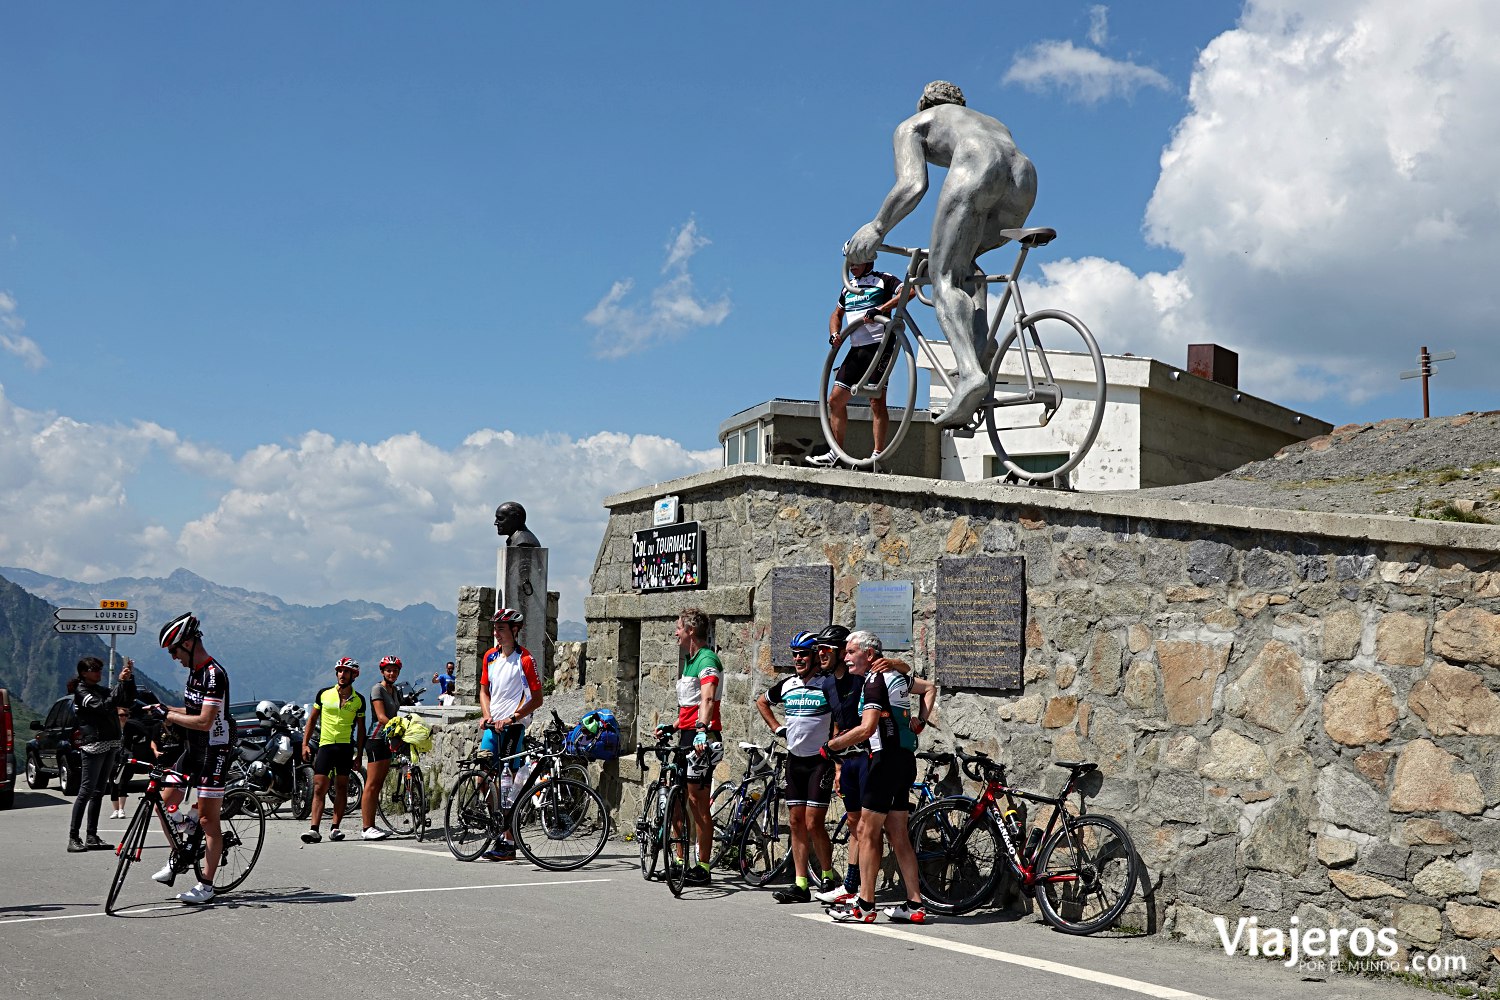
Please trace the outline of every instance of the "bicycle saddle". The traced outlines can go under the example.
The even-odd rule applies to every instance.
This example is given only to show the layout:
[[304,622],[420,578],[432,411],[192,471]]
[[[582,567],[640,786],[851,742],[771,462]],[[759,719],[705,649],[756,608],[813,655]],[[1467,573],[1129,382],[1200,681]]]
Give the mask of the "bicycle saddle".
[[1019,242],[1025,246],[1030,247],[1045,246],[1056,238],[1057,234],[1054,229],[1043,227],[1012,229],[1000,230],[1000,236]]
[[1085,774],[1097,769],[1098,764],[1091,762],[1078,762],[1056,761],[1054,765],[1068,769],[1076,774]]

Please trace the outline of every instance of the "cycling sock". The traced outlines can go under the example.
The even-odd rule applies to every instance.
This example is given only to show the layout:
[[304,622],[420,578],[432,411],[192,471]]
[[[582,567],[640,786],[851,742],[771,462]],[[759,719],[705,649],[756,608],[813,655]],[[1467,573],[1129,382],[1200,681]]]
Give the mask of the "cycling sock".
[[796,877],[796,887],[799,889],[806,889],[809,887],[810,881],[806,875]]
[[859,865],[854,863],[850,863],[847,868],[844,885],[846,890],[852,893],[858,893],[860,889],[860,884]]
[[875,908],[875,902],[868,902],[860,898],[856,898],[856,906],[863,911],[873,911]]
[[826,883],[832,880],[834,874],[832,870],[828,870],[824,869],[821,874],[821,881]]
[[697,866],[705,872],[709,872],[710,868],[709,864],[700,861]]

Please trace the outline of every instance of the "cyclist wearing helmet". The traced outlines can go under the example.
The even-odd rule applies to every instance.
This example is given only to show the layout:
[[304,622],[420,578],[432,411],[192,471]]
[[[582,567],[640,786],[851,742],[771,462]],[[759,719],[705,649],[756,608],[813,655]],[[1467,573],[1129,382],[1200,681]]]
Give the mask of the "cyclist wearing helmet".
[[[189,611],[161,627],[158,643],[175,661],[189,670],[182,707],[153,706],[166,724],[178,726],[187,732],[184,750],[174,768],[188,776],[189,783],[197,789],[199,820],[205,840],[204,880],[177,896],[180,901],[195,905],[209,902],[215,896],[212,882],[224,848],[219,818],[234,732],[233,722],[224,711],[230,696],[228,673],[204,648],[198,619]],[[173,855],[165,868],[151,876],[160,883],[171,886],[177,874],[190,868],[191,860]],[[163,803],[171,813],[185,799],[185,788],[168,786],[163,793]]]
[[[303,758],[313,760],[314,786],[310,828],[301,835],[302,843],[311,844],[321,841],[319,829],[325,799],[332,779],[334,804],[330,839],[336,842],[344,840],[341,824],[347,800],[349,773],[358,768],[366,737],[365,702],[353,687],[361,666],[351,658],[343,657],[334,664],[336,684],[317,692],[304,731]],[[311,749],[311,736],[315,726],[319,727],[319,740],[315,757]]]
[[[818,751],[833,736],[833,710],[838,697],[833,676],[819,672],[815,659],[815,634],[801,630],[790,640],[795,674],[781,679],[757,699],[757,708],[769,728],[786,739],[789,752],[784,793],[788,807],[795,885],[772,894],[777,903],[810,902],[809,855],[815,855],[821,871],[819,890],[829,891],[837,887],[831,868],[832,849],[825,822],[833,791],[834,763]],[[770,706],[783,704],[786,724],[779,724]]]
[[722,757],[722,727],[720,717],[722,665],[716,653],[707,647],[709,618],[700,608],[683,609],[677,621],[674,636],[686,661],[677,684],[679,746],[693,745],[697,750],[696,759],[688,762],[686,782],[687,799],[698,833],[699,863],[685,872],[685,882],[702,885],[711,881],[707,859],[712,856],[713,825],[710,816],[710,796],[715,766]]
[[[829,395],[829,421],[835,444],[843,447],[847,425],[847,407],[862,377],[882,347],[885,321],[893,314],[898,305],[895,298],[902,281],[893,274],[875,271],[870,261],[851,265],[851,279],[858,291],[843,289],[829,320],[829,343],[833,343],[847,321],[864,320],[848,337],[849,349],[837,370]],[[875,457],[879,455],[886,443],[889,420],[884,393],[869,399]],[[836,466],[839,460],[835,451],[831,450],[808,459],[808,464],[824,467]],[[880,373],[888,369],[894,354],[888,353]],[[847,242],[843,254],[849,254]]]
[[371,688],[369,703],[375,717],[372,731],[366,744],[366,772],[364,789],[361,804],[362,840],[380,840],[387,836],[386,832],[377,828],[374,823],[379,798],[392,756],[392,748],[384,730],[385,724],[397,717],[400,701],[396,688],[403,662],[396,656],[386,656],[379,663],[382,679]]
[[[502,759],[519,753],[524,745],[525,723],[543,701],[542,687],[533,656],[517,642],[524,623],[524,616],[520,611],[501,607],[492,617],[495,644],[481,660],[478,690],[483,734],[479,751]],[[500,770],[502,798],[508,801],[513,789],[515,772],[521,762],[514,760]],[[486,856],[492,860],[513,860],[515,849],[507,833]]]

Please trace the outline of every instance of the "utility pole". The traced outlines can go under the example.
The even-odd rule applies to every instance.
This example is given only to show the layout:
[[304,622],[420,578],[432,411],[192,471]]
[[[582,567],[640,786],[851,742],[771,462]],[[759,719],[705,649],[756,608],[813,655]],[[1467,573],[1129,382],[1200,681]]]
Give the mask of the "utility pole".
[[1419,369],[1408,371],[1400,373],[1400,379],[1405,380],[1420,377],[1422,383],[1423,419],[1430,417],[1429,394],[1429,380],[1437,371],[1433,362],[1452,360],[1457,356],[1452,350],[1435,355],[1429,353],[1428,347],[1423,345],[1419,357]]

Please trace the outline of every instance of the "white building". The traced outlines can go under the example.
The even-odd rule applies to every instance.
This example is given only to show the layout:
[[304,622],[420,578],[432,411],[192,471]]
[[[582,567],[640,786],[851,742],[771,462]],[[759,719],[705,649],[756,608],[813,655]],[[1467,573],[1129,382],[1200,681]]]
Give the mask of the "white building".
[[[1247,463],[1268,458],[1285,445],[1330,432],[1331,424],[1237,390],[1237,356],[1214,345],[1191,345],[1190,366],[1202,376],[1149,358],[1106,354],[1107,399],[1102,426],[1093,445],[1062,486],[1093,491],[1167,486],[1210,479]],[[824,447],[815,402],[777,399],[743,410],[722,423],[719,434],[726,466],[746,462],[795,464]],[[1075,401],[1081,396],[1092,397],[1092,374],[1085,355],[1048,351],[1048,357],[1066,400],[1046,427],[1017,427],[1002,432],[1001,440],[1013,461],[1031,471],[1046,471],[1074,451],[1092,412]],[[966,438],[937,430],[924,408],[916,412],[905,442],[881,471],[962,482],[1003,475],[985,430]],[[849,411],[851,448],[869,450],[868,410],[856,401]],[[1018,423],[1034,424],[1039,405],[1001,411]],[[947,404],[947,391],[941,380],[932,380],[929,403],[934,410]],[[948,368],[953,362],[946,342],[930,342],[938,363]],[[1002,374],[1020,374],[1013,351]],[[930,369],[932,364],[918,351],[918,367]]]

